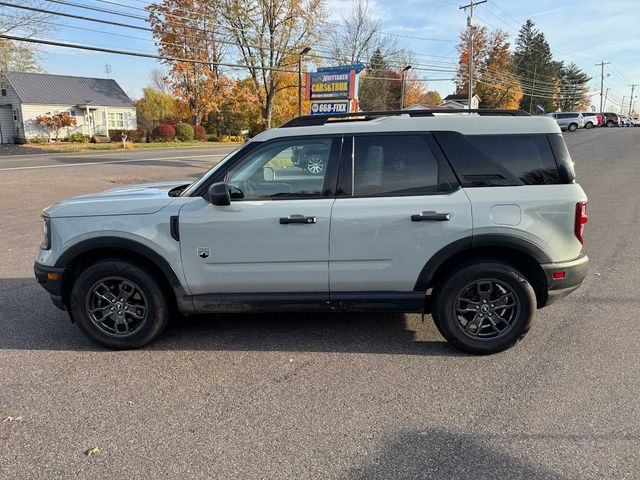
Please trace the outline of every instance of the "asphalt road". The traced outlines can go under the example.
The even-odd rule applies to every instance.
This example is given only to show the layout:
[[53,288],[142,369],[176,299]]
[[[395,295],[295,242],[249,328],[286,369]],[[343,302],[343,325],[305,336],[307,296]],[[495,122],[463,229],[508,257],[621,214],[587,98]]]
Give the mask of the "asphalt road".
[[[445,479],[637,479],[640,471],[640,334],[640,298],[638,291],[640,264],[640,129],[601,129],[566,135],[579,178],[590,199],[586,249],[593,263],[585,285],[563,302],[539,311],[532,329],[523,342],[507,352],[487,357],[464,356],[447,346],[430,321],[415,315],[251,315],[192,318],[174,325],[150,347],[134,352],[111,352],[94,347],[51,303],[32,277],[32,263],[40,238],[39,210],[55,200],[123,183],[193,177],[215,157],[183,158],[204,152],[180,152],[181,159],[133,162],[129,155],[104,156],[96,165],[72,165],[62,157],[23,160],[25,166],[51,167],[5,171],[23,162],[0,160],[0,361],[0,418],[14,417],[0,423],[0,479],[45,478],[405,479],[422,478]],[[94,446],[101,451],[90,457],[82,452]]]

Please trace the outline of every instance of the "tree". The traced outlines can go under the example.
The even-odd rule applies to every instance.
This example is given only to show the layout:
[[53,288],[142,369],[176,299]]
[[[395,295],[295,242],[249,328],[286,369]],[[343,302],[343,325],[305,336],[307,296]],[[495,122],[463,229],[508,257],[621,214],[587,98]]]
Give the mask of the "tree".
[[[52,33],[55,29],[52,23],[45,21],[51,18],[50,14],[35,12],[0,6],[0,34],[16,35],[25,37],[40,36],[45,36]],[[8,71],[37,72],[42,71],[38,61],[36,47],[32,44],[7,40],[0,40],[0,73]],[[48,8],[48,2],[37,0],[16,0],[10,3],[19,6],[41,7]]]
[[557,109],[561,111],[567,111],[586,110],[589,106],[591,102],[588,83],[592,79],[573,62],[566,66],[564,64],[559,70],[559,79],[560,87],[556,102]]
[[424,105],[429,107],[436,106],[440,105],[443,101],[443,100],[439,92],[435,91],[428,91],[423,94],[419,102]]
[[136,102],[137,122],[144,127],[146,131],[150,132],[159,125],[176,116],[177,112],[177,103],[176,98],[169,94],[162,92],[151,87],[143,88],[143,98]]
[[151,87],[161,92],[166,93],[170,93],[171,87],[169,82],[165,73],[162,69],[158,68],[153,68],[149,73],[149,80]]
[[281,74],[292,70],[298,59],[299,51],[313,43],[319,33],[318,20],[326,17],[323,0],[209,0],[221,6],[221,15],[236,44],[242,61],[252,80],[261,106],[261,113],[266,128],[271,128],[275,98],[284,80]]
[[519,77],[523,87],[523,96],[520,102],[520,108],[532,112],[534,111],[534,105],[540,104],[548,112],[554,110],[554,99],[558,89],[558,64],[553,60],[549,45],[545,38],[543,33],[536,29],[533,21],[527,20],[519,32],[513,56],[513,73]]
[[216,6],[217,2],[208,2],[200,0],[165,0],[148,5],[149,19],[160,55],[193,60],[202,63],[182,62],[167,62],[168,68],[167,79],[175,95],[188,104],[191,116],[190,123],[198,126],[207,115],[218,110],[225,96],[229,94],[232,82],[222,74],[220,66],[224,57],[227,45],[225,42],[226,30],[220,25],[221,19],[219,10]]
[[36,123],[50,133],[48,134],[54,133],[56,142],[59,138],[59,134],[62,129],[77,125],[76,124],[76,119],[67,112],[63,112],[56,114],[52,114],[48,112],[44,115],[38,116],[36,118]]
[[[458,69],[455,80],[456,88],[456,93],[460,95],[467,94],[469,90],[469,79],[468,68],[470,59],[469,42],[469,30],[463,30],[460,34],[459,42],[457,47],[459,54]],[[478,79],[478,73],[483,59],[487,56],[488,39],[486,27],[474,27],[472,35],[473,41],[474,58],[473,67],[473,76],[474,82],[473,89],[475,92],[475,86]]]
[[520,81],[512,71],[512,55],[509,50],[508,36],[504,31],[497,29],[489,35],[487,41],[486,56],[480,60],[478,82],[475,88],[475,92],[481,99],[480,108],[489,108],[518,109],[523,95]]

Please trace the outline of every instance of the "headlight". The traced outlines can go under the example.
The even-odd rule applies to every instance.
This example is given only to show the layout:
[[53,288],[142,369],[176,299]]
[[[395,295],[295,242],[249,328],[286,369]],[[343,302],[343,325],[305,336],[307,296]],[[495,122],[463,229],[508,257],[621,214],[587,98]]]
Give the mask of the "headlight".
[[42,217],[43,222],[42,226],[43,230],[43,241],[39,248],[45,250],[49,250],[51,247],[51,233],[50,218],[45,216]]

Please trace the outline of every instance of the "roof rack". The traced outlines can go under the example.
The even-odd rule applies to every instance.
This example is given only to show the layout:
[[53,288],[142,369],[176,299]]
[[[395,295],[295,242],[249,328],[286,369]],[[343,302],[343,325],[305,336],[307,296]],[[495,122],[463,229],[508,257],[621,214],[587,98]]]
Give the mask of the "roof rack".
[[407,115],[411,117],[431,117],[435,114],[447,114],[472,113],[484,116],[530,116],[530,114],[522,110],[486,109],[423,109],[419,110],[395,110],[387,111],[357,112],[321,115],[309,115],[296,117],[280,127],[282,128],[323,125],[327,123],[340,122],[367,121],[378,118],[392,116]]

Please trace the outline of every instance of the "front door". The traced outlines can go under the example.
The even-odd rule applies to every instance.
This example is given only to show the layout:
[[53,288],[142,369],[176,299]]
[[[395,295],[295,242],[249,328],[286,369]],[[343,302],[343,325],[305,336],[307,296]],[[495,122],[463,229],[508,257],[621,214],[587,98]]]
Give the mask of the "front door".
[[330,242],[330,287],[332,300],[339,301],[348,292],[374,293],[371,298],[383,298],[380,293],[413,292],[421,271],[430,258],[439,250],[457,240],[471,236],[472,228],[471,205],[431,135],[417,133],[413,134],[363,135],[354,137],[351,149],[346,145],[353,140],[347,138],[343,152],[349,151],[349,158],[342,157],[338,190],[341,194],[337,198],[333,209]]
[[[328,296],[329,229],[341,142],[341,137],[319,138],[293,138],[265,143],[233,163],[225,176],[232,198],[230,206],[214,206],[204,198],[195,197],[181,209],[179,218],[181,252],[185,275],[189,288],[194,295],[223,294],[283,293],[288,294],[312,293]],[[323,159],[324,168],[314,171],[304,168],[299,158]]]

